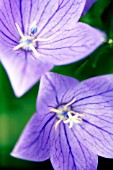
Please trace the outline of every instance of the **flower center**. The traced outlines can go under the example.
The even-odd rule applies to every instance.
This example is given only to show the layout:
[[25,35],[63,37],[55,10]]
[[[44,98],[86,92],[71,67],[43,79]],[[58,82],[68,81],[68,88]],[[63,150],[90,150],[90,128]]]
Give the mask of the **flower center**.
[[16,22],[15,24],[17,28],[19,34],[21,38],[18,45],[13,48],[13,50],[17,50],[21,48],[26,51],[32,51],[34,53],[35,57],[39,57],[39,54],[37,50],[37,42],[43,42],[51,40],[51,38],[38,38],[37,39],[36,34],[38,30],[36,24],[36,22],[34,22],[31,27],[29,35],[27,35],[27,36],[23,34],[18,24]]
[[31,44],[32,44],[32,40],[28,39],[24,42],[28,45]]
[[57,129],[58,125],[62,122],[66,124],[69,123],[69,128],[72,128],[75,122],[76,123],[80,123],[82,122],[82,118],[84,115],[85,114],[81,114],[72,110],[71,111],[71,106],[75,101],[77,99],[73,99],[73,100],[65,105],[64,105],[61,107],[57,109],[53,108],[49,108],[51,109],[49,110],[55,113],[56,113],[56,118],[58,119],[56,123],[55,124],[55,129]]
[[62,113],[63,116],[65,116],[69,113],[67,111],[63,110]]

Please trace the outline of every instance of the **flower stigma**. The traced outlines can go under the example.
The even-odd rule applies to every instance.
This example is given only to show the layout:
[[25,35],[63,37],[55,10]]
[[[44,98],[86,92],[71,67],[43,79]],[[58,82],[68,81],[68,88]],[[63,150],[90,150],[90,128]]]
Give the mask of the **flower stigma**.
[[38,30],[36,24],[36,20],[32,25],[30,29],[30,31],[29,35],[24,35],[21,30],[18,24],[16,22],[15,24],[19,34],[21,38],[19,41],[19,44],[13,48],[13,50],[17,50],[21,48],[26,51],[32,51],[36,57],[39,57],[39,54],[37,50],[36,51],[37,47],[37,42],[45,42],[51,40],[51,38],[38,38],[37,39],[36,34]]
[[81,123],[82,121],[82,117],[86,114],[81,114],[72,110],[71,111],[71,106],[76,100],[77,99],[73,99],[73,100],[65,105],[64,105],[61,107],[57,109],[55,108],[50,108],[50,111],[54,112],[55,114],[56,112],[56,116],[58,120],[57,121],[55,124],[55,130],[57,129],[58,125],[62,122],[66,124],[70,123],[69,124],[69,128],[72,128],[75,122],[76,123]]

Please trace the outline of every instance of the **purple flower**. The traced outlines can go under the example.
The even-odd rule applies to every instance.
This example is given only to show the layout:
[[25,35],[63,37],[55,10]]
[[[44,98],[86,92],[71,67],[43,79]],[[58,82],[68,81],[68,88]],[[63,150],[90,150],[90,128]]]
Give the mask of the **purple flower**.
[[82,15],[85,15],[86,13],[94,3],[95,2],[97,1],[95,0],[86,0],[86,2]]
[[97,155],[109,158],[113,158],[113,75],[100,76],[86,80],[80,83],[76,80],[72,78],[67,77],[52,73],[46,73],[45,76],[42,76],[41,81],[37,103],[37,110],[28,124],[13,151],[12,156],[27,160],[36,161],[43,161],[50,158],[52,164],[55,170],[95,170],[97,166]]
[[91,27],[86,24],[78,22],[79,19],[82,14],[85,4],[85,0],[29,0],[1,0],[0,5],[0,53],[1,61],[6,70],[9,77],[15,93],[16,93],[16,96],[20,96],[24,94],[29,88],[39,80],[40,76],[53,67],[53,65],[59,65],[66,64],[77,61],[85,57],[95,50],[99,45],[103,43],[105,39],[105,35],[98,30]]

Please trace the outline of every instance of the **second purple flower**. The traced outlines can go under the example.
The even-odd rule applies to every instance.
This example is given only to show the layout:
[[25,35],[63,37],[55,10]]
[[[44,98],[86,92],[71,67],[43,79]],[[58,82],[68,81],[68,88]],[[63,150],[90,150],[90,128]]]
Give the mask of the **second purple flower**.
[[31,119],[25,129],[23,133],[15,147],[12,153],[13,156],[19,158],[32,161],[43,161],[50,158],[52,164],[55,170],[96,170],[98,159],[97,155],[108,158],[113,158],[113,75],[107,75],[91,78],[82,82],[78,82],[78,81],[72,78],[52,73],[46,73],[41,79],[40,87],[39,92],[37,103],[37,108],[36,112]]

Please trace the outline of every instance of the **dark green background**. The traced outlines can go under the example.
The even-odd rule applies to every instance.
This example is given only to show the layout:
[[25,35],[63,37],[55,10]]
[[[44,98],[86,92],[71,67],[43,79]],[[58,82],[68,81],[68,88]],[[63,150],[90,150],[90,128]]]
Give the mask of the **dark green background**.
[[[10,156],[10,152],[11,152],[18,138],[29,119],[35,111],[36,103],[36,97],[37,97],[39,82],[27,93],[23,97],[19,98],[15,97],[8,78],[1,64],[0,66],[0,167],[14,168],[23,169],[27,168],[27,169],[48,170],[52,170],[52,167],[49,161],[38,163],[30,162],[17,159]],[[79,61],[79,62],[64,66],[55,67],[52,71],[57,73],[74,77],[80,80],[80,81],[94,76],[113,73],[113,44],[109,44],[107,40],[107,42],[101,46],[92,54],[88,57],[83,60]],[[113,38],[113,0],[97,0],[97,1],[83,18],[81,18],[81,21],[87,23],[92,26],[100,29],[106,32],[108,40]],[[102,158],[99,158],[99,163],[98,170],[113,170],[113,160],[106,159]]]

